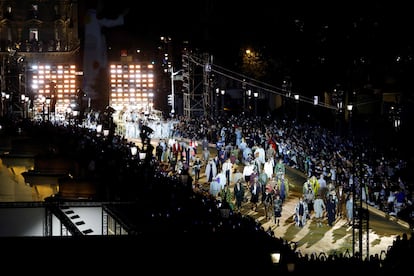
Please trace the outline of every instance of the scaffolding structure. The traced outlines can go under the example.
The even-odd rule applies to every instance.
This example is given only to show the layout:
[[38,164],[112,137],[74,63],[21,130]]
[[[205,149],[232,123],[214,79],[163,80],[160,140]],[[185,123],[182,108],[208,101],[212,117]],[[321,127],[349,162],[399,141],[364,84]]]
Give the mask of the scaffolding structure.
[[183,113],[187,118],[191,118],[208,115],[210,107],[210,91],[209,76],[211,65],[211,56],[205,53],[200,57],[191,53],[187,50],[185,50],[182,55],[183,85]]

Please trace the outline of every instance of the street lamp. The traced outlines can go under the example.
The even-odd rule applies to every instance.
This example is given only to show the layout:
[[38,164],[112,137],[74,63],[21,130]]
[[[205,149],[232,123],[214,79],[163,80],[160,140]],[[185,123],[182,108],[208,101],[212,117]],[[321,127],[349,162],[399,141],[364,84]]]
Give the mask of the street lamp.
[[8,93],[5,95],[6,99],[6,114],[9,115],[9,108],[10,94]]
[[348,121],[349,127],[349,134],[353,133],[352,132],[352,116],[353,104],[351,103],[347,105],[347,110],[349,114],[349,119],[348,117],[349,123]]
[[26,118],[30,118],[30,114],[29,113],[30,109],[31,101],[29,96],[26,96],[25,98],[26,114]]
[[294,96],[296,107],[295,106],[296,110],[296,121],[298,121],[299,117],[299,103],[300,95],[298,94],[294,94]]
[[20,97],[21,106],[22,110],[22,118],[25,118],[26,117],[25,106],[26,106],[25,103],[25,98],[26,98],[25,94],[21,94]]
[[255,110],[255,116],[257,116],[257,101],[259,94],[258,92],[254,92],[253,94],[254,98]]
[[218,113],[218,108],[219,110],[218,103],[218,98],[220,93],[220,89],[218,88],[217,87],[215,91],[216,93],[214,100],[215,101],[214,108],[215,114],[217,117]]
[[391,106],[390,111],[391,118],[392,124],[395,130],[398,131],[400,127],[401,123],[401,116],[400,118],[401,108],[399,107]]
[[285,96],[288,98],[292,97],[291,96],[291,86],[292,86],[290,82],[291,81],[285,80],[283,80],[282,85],[282,90],[285,91]]
[[1,113],[2,117],[6,114],[5,109],[6,109],[5,106],[6,95],[8,95],[4,92],[1,92]]
[[[102,124],[98,124],[96,127],[96,130],[98,137],[102,132],[103,127]],[[67,112],[69,113],[71,111],[70,108],[69,106]]]
[[1,92],[2,115],[3,116],[8,115],[9,111],[9,106],[10,94],[3,92]]
[[344,108],[342,100],[341,100],[336,103],[336,114],[335,119],[336,129],[337,135],[340,135],[342,131],[342,118],[343,108]]
[[250,109],[250,100],[252,92],[251,89],[249,89],[246,91],[247,101],[247,107],[245,104],[245,109]]
[[136,156],[138,152],[138,148],[135,146],[131,146],[133,147],[130,147],[131,154],[134,159],[135,157]]
[[221,113],[225,112],[224,111],[224,100],[225,90],[221,90],[220,92],[222,96],[221,99]]

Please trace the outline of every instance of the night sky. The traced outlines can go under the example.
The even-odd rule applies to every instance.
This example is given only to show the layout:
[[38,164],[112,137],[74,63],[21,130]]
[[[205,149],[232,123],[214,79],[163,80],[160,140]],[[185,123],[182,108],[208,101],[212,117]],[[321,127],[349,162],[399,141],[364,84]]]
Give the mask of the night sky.
[[256,0],[250,3],[242,2],[210,0],[190,1],[165,1],[129,2],[125,0],[105,1],[105,13],[107,17],[115,16],[127,8],[130,8],[123,26],[105,30],[109,45],[118,53],[118,48],[127,49],[139,48],[153,53],[160,44],[160,36],[170,36],[178,52],[181,41],[188,41],[191,47],[213,55],[216,64],[239,72],[241,51],[249,47],[261,52],[261,57],[269,63],[268,74],[263,81],[279,86],[284,78],[291,79],[296,90],[304,94],[311,95],[318,91],[330,91],[339,84],[346,90],[360,90],[366,88],[380,89],[386,92],[401,92],[410,98],[414,89],[412,78],[414,71],[414,18],[411,14],[411,7],[407,1],[281,1]]
[[[292,50],[300,49],[299,44],[293,49],[289,46],[302,42],[307,43],[306,47],[333,50],[352,46],[352,50],[357,52],[366,53],[370,47],[376,46],[383,48],[387,45],[395,50],[404,50],[406,43],[413,43],[412,34],[414,23],[407,4],[398,5],[398,1],[393,1],[386,3],[370,1],[347,1],[318,4],[313,1],[296,2],[292,1],[271,1],[257,0],[248,5],[244,3],[237,4],[233,2],[200,0],[187,3],[183,1],[172,1],[164,3],[156,1],[148,1],[143,3],[135,2],[128,13],[124,30],[138,41],[152,40],[158,38],[160,34],[170,35],[178,40],[183,39],[192,41],[198,46],[209,44],[210,49],[215,51],[219,48],[223,51],[234,44],[252,43],[257,44],[266,44],[270,47],[282,47],[278,44],[290,45],[285,47]],[[113,14],[128,7],[128,2],[121,0],[107,5],[105,10],[107,14]]]
[[328,2],[302,1],[270,1],[258,0],[248,4],[213,0],[189,1],[171,1],[163,3],[157,1],[137,2],[133,4],[123,0],[106,2],[105,10],[106,16],[113,16],[126,8],[130,8],[124,26],[105,31],[113,48],[118,46],[154,49],[160,44],[159,35],[171,36],[174,42],[188,41],[193,47],[212,54],[225,66],[233,67],[242,48],[251,47],[260,50],[265,58],[273,60],[276,73],[299,75],[303,82],[311,82],[315,79],[319,81],[325,74],[334,83],[341,83],[358,76],[363,69],[365,75],[370,72],[370,81],[387,83],[394,82],[397,77],[401,83],[407,81],[401,70],[411,69],[413,61],[414,29],[414,21],[407,3],[395,1],[332,1]]

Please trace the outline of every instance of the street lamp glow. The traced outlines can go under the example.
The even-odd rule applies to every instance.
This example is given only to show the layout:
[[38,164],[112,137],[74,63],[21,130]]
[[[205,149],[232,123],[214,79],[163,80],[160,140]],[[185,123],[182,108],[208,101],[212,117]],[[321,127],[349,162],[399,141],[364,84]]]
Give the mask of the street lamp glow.
[[136,156],[138,152],[138,150],[136,146],[132,146],[130,149],[131,153],[132,156]]
[[347,106],[347,110],[350,111],[354,110],[353,109],[353,105],[352,104],[348,104]]

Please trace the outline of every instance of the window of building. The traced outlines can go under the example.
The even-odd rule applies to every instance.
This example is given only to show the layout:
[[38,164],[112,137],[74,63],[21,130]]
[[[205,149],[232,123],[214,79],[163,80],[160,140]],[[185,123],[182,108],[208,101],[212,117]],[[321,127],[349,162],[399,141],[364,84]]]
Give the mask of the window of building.
[[38,5],[36,4],[32,4],[32,17],[34,18],[38,18]]
[[6,18],[11,19],[12,15],[12,8],[11,6],[7,6],[6,10],[5,15]]
[[30,41],[38,41],[38,29],[36,28],[30,28],[29,31],[29,35]]

